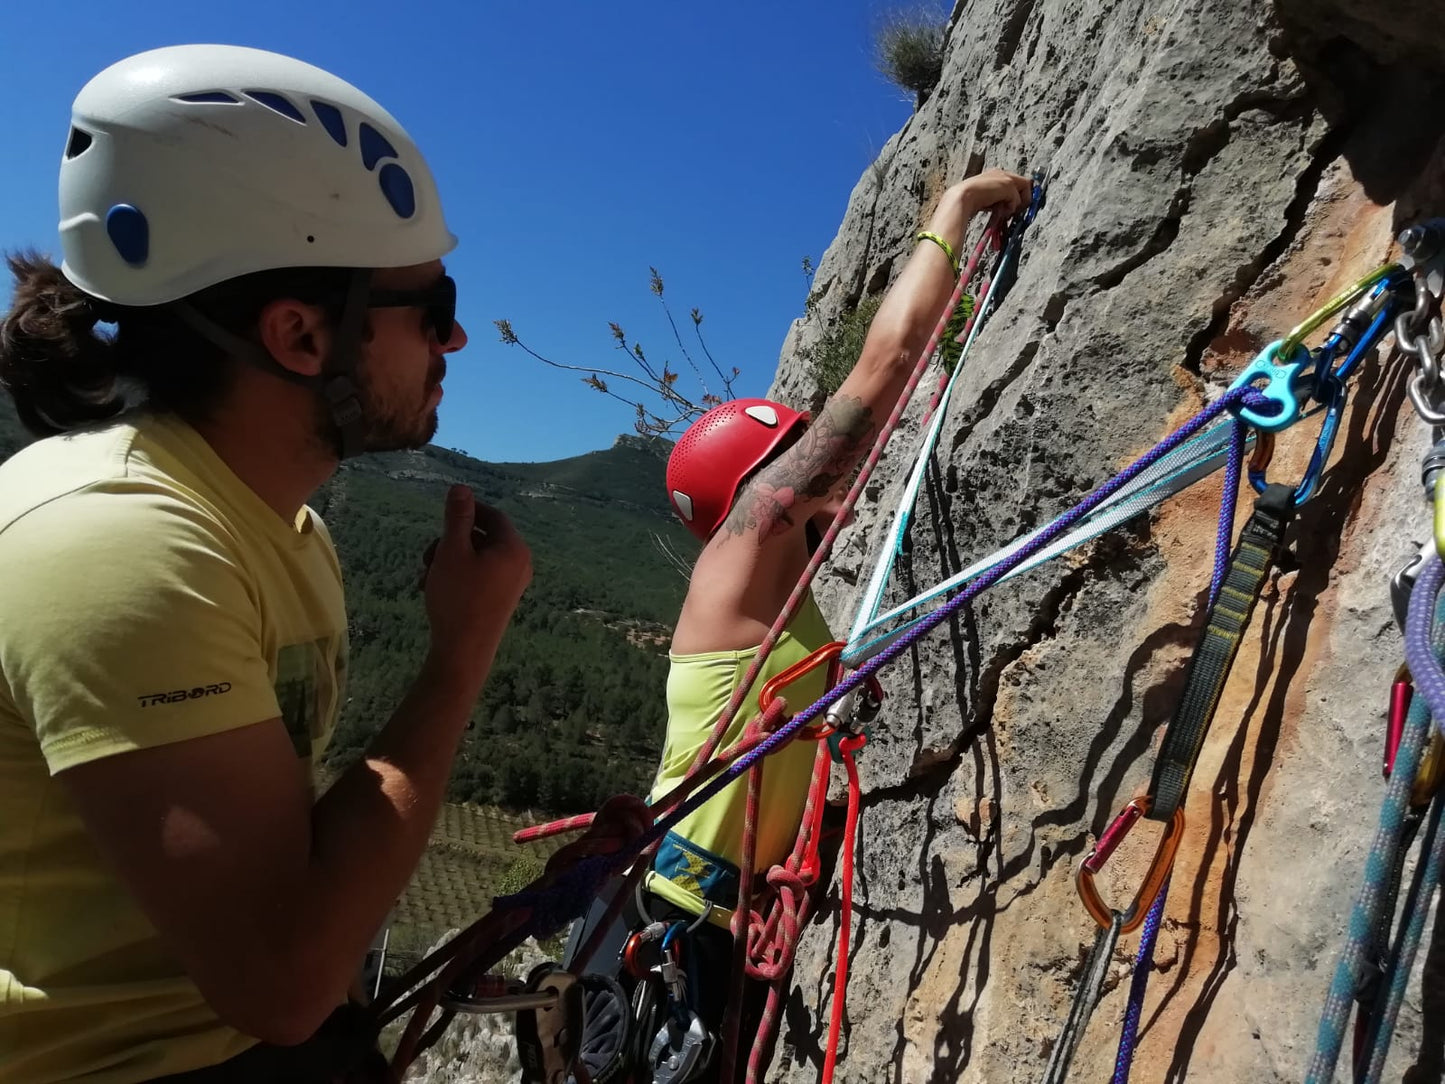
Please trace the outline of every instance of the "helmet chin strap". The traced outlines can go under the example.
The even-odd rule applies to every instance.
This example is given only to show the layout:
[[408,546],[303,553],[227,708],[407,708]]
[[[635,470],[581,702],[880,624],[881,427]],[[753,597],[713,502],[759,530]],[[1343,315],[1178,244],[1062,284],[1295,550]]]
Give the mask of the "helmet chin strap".
[[371,270],[359,269],[351,273],[343,309],[332,339],[332,344],[319,376],[314,377],[296,373],[282,365],[260,345],[220,326],[188,302],[175,302],[170,307],[182,321],[202,337],[238,359],[267,370],[290,381],[319,391],[326,400],[330,418],[335,428],[334,439],[337,453],[343,460],[364,452],[365,424],[355,375],[359,366],[367,299],[370,288]]
[[323,393],[327,400],[332,421],[335,426],[339,457],[346,460],[364,452],[365,427],[364,417],[355,376],[360,364],[361,345],[371,273],[368,269],[359,269],[352,272],[345,303],[321,376]]

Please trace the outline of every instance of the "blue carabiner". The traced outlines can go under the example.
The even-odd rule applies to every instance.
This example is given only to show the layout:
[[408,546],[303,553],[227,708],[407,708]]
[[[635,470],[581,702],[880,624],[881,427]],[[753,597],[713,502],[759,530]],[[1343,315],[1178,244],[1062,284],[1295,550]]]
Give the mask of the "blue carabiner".
[[1047,180],[1047,173],[1045,169],[1034,170],[1032,177],[1032,187],[1030,203],[1025,215],[1024,226],[1031,224],[1044,203]]
[[[1303,477],[1294,492],[1293,499],[1297,508],[1312,496],[1331,453],[1347,398],[1345,383],[1331,373],[1323,372],[1316,377],[1315,397],[1325,404],[1325,415],[1315,447]],[[1264,469],[1249,471],[1250,483],[1257,492],[1263,493],[1267,483]]]
[[[1268,345],[1232,384],[1230,390],[1248,386],[1278,405],[1278,409],[1265,413],[1244,405],[1231,408],[1237,417],[1255,429],[1267,432],[1279,432],[1294,424],[1302,416],[1301,403],[1305,397],[1304,372],[1312,363],[1311,354],[1301,345],[1296,348],[1291,358],[1282,363],[1277,358],[1283,339]],[[1267,381],[1262,387],[1254,387],[1261,378]]]

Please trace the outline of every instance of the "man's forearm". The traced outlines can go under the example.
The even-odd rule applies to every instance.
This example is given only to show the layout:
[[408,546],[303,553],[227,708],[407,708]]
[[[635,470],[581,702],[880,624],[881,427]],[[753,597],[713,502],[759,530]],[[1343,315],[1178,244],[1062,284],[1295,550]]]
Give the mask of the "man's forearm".
[[487,669],[452,667],[430,654],[410,690],[357,764],[353,765],[318,802],[313,812],[313,841],[305,919],[296,925],[324,941],[319,957],[341,970],[330,985],[360,961],[377,929],[408,882],[425,847],[443,800],[456,750],[482,687]]

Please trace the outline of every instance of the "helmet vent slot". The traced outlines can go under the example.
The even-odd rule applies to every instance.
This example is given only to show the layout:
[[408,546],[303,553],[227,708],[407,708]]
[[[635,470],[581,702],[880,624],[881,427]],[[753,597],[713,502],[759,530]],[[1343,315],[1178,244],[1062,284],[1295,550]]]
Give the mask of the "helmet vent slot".
[[67,160],[76,158],[91,146],[93,142],[93,138],[90,133],[76,127],[72,127],[64,156]]
[[337,107],[327,103],[311,99],[310,104],[320,122],[327,132],[339,146],[346,147],[348,142],[347,130],[344,118],[341,112]]
[[275,92],[259,90],[245,91],[247,97],[268,108],[301,124],[306,124],[306,118],[301,112],[289,99]]
[[372,126],[364,122],[359,125],[359,141],[363,165],[368,171],[373,170],[378,162],[384,158],[396,158],[400,157],[390,142]]
[[213,91],[201,92],[178,96],[175,100],[192,104],[239,104],[239,99],[224,91],[217,90]]

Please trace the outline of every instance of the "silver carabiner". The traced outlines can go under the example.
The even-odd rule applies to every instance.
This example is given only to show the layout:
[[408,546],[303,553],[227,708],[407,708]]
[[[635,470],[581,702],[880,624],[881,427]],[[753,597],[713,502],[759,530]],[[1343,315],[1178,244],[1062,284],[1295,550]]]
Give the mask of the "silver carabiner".
[[1419,552],[1405,563],[1393,576],[1390,583],[1390,588],[1392,607],[1397,624],[1403,634],[1411,594],[1418,575],[1428,559],[1435,550],[1435,540],[1431,539],[1420,547]]

